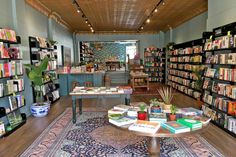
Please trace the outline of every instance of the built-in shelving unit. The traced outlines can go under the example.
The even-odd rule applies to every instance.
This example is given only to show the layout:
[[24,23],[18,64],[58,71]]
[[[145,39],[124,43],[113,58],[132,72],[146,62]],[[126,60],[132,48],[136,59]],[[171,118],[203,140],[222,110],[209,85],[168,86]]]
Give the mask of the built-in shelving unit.
[[183,43],[174,45],[173,47],[174,49],[169,51],[168,54],[169,62],[167,75],[168,73],[168,80],[167,84],[183,93],[196,99],[201,97],[201,88],[196,88],[196,83],[197,79],[193,71],[195,71],[201,68],[201,65],[204,58],[203,57],[203,53],[202,49],[203,45],[203,39],[196,39],[198,40],[194,40],[187,42]]
[[26,114],[20,112],[20,108],[25,107],[25,100],[22,94],[24,90],[23,69],[22,61],[22,54],[20,48],[19,50],[19,45],[21,41],[20,37],[15,35],[15,33],[13,30],[5,29],[0,29],[0,35],[1,33],[0,42],[0,137],[7,136],[26,123]]
[[203,98],[204,104],[202,108],[205,115],[211,118],[213,123],[224,130],[232,136],[236,137],[236,75],[236,30],[236,23],[231,24],[227,25],[213,29],[212,37],[205,43],[204,49],[206,58],[205,64],[206,68],[204,75],[204,80],[203,87],[204,91]]
[[160,49],[151,47],[149,48],[145,48],[144,53],[144,61],[145,73],[147,73],[149,77],[149,81],[152,82],[162,82],[164,81],[164,77],[165,73],[164,74],[165,68],[165,49]]
[[[51,104],[55,102],[60,99],[59,91],[58,76],[56,71],[57,67],[57,51],[56,53],[57,47],[55,46],[50,47],[46,40],[47,39],[36,37],[29,37],[29,41],[30,53],[31,64],[35,65],[36,64],[40,63],[44,57],[46,57],[50,58],[47,69],[44,71],[43,75],[44,77],[42,78],[45,86],[41,87],[43,90],[44,101],[49,101],[52,103]],[[34,103],[36,100],[35,89],[33,88]]]
[[88,42],[84,43],[86,42],[80,42],[80,63],[84,65],[88,64],[89,63],[94,61],[94,53],[90,47],[89,43]]

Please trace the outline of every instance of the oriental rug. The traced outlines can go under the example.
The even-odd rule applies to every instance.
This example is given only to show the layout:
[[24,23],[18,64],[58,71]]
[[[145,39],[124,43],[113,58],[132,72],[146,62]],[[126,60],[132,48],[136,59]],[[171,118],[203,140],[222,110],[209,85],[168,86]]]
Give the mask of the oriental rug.
[[[45,129],[42,133],[25,151],[20,157],[148,157],[147,144],[150,139],[147,137],[141,137],[127,131],[118,129],[110,125],[108,121],[106,112],[83,112],[83,114],[77,116],[77,123],[73,124],[71,120],[72,116],[72,112],[70,108],[68,108]],[[202,137],[198,135],[181,138],[161,138],[161,157],[221,157],[222,155]]]

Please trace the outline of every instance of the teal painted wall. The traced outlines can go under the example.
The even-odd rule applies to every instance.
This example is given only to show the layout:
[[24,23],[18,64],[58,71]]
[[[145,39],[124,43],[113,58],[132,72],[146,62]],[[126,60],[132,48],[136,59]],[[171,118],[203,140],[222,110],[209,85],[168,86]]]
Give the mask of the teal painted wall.
[[236,14],[235,16],[236,10],[236,1],[234,0],[208,0],[208,12],[207,29],[208,31],[212,31],[212,29],[229,23],[236,22]]
[[139,51],[141,55],[142,59],[143,57],[144,48],[152,46],[158,47],[162,46],[161,44],[163,39],[161,38],[159,34],[136,34],[132,35],[128,34],[78,34],[77,37],[77,43],[79,43],[81,41],[107,41],[124,40],[138,40],[139,42]]

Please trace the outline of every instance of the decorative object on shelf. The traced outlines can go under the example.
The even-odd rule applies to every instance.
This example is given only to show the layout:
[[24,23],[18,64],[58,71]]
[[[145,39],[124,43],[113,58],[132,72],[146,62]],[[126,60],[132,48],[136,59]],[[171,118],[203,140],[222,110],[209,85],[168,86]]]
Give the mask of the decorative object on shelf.
[[175,121],[176,119],[176,113],[177,109],[176,105],[174,105],[172,104],[170,108],[171,112],[171,114],[169,114],[169,117],[170,121]]
[[46,69],[48,65],[49,58],[45,57],[40,64],[40,65],[37,66],[29,64],[25,64],[26,69],[26,73],[28,77],[32,82],[32,85],[35,90],[34,90],[36,95],[36,99],[37,103],[32,104],[31,109],[31,113],[36,117],[42,117],[47,115],[50,107],[50,104],[44,102],[43,93],[43,87],[44,83],[42,77],[43,79],[43,73]]
[[161,113],[162,111],[162,109],[159,102],[156,98],[152,99],[150,101],[151,105],[150,103],[151,109],[151,113]]
[[58,42],[54,40],[47,39],[48,47],[52,47],[56,45],[57,43],[58,45]]
[[146,106],[145,104],[141,104],[139,107],[140,110],[138,112],[138,120],[146,120],[147,117]]
[[166,50],[169,51],[169,50],[173,50],[173,46],[176,44],[173,42],[169,42],[166,46]]
[[174,96],[172,92],[172,88],[170,87],[162,87],[164,88],[160,88],[158,89],[158,93],[159,93],[161,97],[164,102],[165,103],[163,108],[165,109],[163,110],[170,110],[171,104],[171,100],[172,102],[173,96]]

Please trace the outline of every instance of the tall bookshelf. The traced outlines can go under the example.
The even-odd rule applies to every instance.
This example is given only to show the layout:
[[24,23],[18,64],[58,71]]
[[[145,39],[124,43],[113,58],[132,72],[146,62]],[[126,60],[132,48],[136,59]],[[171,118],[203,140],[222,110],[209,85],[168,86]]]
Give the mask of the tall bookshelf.
[[[43,90],[43,96],[45,101],[50,101],[51,104],[57,101],[60,97],[59,93],[59,89],[58,76],[56,71],[57,67],[57,54],[56,49],[57,51],[57,46],[51,46],[47,43],[46,39],[37,37],[29,37],[29,41],[30,55],[31,64],[34,65],[38,64],[42,61],[44,57],[46,57],[50,58],[47,69],[44,71],[43,75],[44,77],[42,78],[44,83],[45,84],[41,87]],[[33,94],[34,102],[36,102],[36,95],[34,87],[33,90]]]
[[84,42],[80,42],[80,63],[83,65],[85,65],[91,62],[94,62],[94,53],[90,47],[89,43]]
[[162,82],[164,81],[165,69],[165,49],[160,49],[151,47],[149,48],[145,48],[144,53],[144,61],[145,73],[147,73],[149,77],[149,81],[152,82]]
[[[21,113],[20,108],[25,107],[25,101],[24,97],[22,93],[24,90],[23,71],[22,58],[22,54],[19,48],[21,41],[20,37],[15,35],[15,32],[12,30],[4,29],[0,29],[0,34],[2,35],[0,39],[0,103],[0,137],[7,136],[26,123],[26,113]],[[3,133],[3,129],[5,130]]]
[[201,97],[201,88],[197,89],[195,85],[197,79],[193,72],[194,70],[199,69],[202,63],[203,59],[203,53],[202,49],[203,43],[203,39],[196,39],[198,40],[194,40],[187,42],[183,43],[174,45],[172,51],[171,49],[168,53],[168,57],[169,61],[167,73],[168,74],[167,78],[168,78],[167,84],[172,87],[185,94],[193,98],[197,99]]
[[212,123],[224,130],[232,136],[236,137],[236,76],[236,23],[232,23],[227,25],[226,25],[213,29],[213,34],[209,40],[205,44],[204,48],[206,59],[205,66],[206,64],[206,69],[204,74],[204,78],[203,89],[204,89],[203,100],[204,104],[202,108],[203,109],[203,113],[212,119]]

